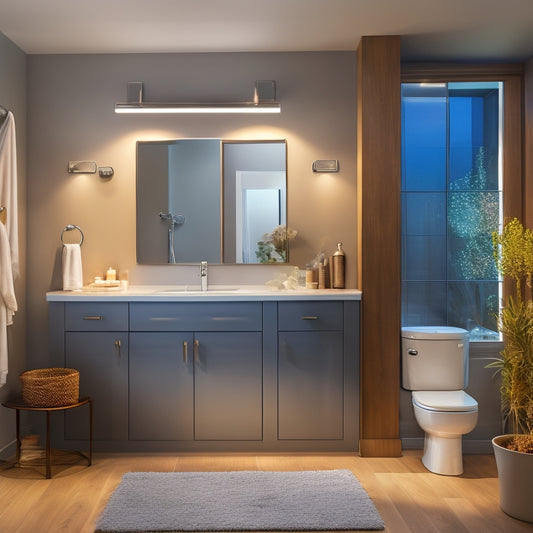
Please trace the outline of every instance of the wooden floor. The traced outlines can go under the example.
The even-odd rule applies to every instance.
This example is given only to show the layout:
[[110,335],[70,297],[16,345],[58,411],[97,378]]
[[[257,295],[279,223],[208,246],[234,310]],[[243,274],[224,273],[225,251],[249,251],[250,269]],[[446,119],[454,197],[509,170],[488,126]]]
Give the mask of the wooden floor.
[[349,469],[355,474],[374,502],[385,523],[387,533],[414,532],[484,533],[489,532],[508,533],[533,532],[533,525],[510,518],[500,510],[498,502],[498,483],[494,458],[487,455],[468,455],[464,457],[465,474],[457,477],[441,476],[429,473],[421,464],[419,451],[407,451],[402,458],[364,458],[354,455],[253,455],[249,454],[201,455],[126,455],[96,454],[91,467],[74,466],[53,468],[53,479],[47,480],[34,470],[17,468],[0,472],[0,532],[5,533],[93,533],[95,522],[124,473],[131,471],[192,471],[263,470],[292,471],[296,470]]

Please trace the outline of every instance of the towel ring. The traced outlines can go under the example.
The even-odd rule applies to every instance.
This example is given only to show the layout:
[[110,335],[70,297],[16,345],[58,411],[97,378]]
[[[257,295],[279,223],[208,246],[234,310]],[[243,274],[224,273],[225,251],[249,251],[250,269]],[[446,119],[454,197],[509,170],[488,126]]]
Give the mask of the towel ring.
[[84,240],[84,236],[83,232],[79,226],[71,224],[69,224],[62,230],[61,237],[61,241],[64,245],[65,244],[63,240],[63,235],[65,231],[70,231],[76,229],[80,232],[81,236],[81,241],[80,239],[79,245],[81,246]]

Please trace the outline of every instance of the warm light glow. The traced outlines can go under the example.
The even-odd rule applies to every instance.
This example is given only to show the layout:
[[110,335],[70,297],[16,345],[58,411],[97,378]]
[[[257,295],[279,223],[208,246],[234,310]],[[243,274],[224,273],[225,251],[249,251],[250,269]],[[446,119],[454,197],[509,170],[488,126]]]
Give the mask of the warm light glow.
[[189,114],[208,113],[214,114],[237,113],[281,113],[281,106],[277,103],[262,103],[258,104],[250,103],[199,104],[173,104],[151,103],[117,103],[115,106],[115,113],[142,114],[158,114],[185,113]]

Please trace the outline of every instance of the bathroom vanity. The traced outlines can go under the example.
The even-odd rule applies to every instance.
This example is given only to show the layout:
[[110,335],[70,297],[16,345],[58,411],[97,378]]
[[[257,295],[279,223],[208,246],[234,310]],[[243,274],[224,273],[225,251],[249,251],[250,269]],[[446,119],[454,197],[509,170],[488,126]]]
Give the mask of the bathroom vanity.
[[[214,452],[245,451],[356,451],[358,444],[359,414],[359,338],[360,290],[317,290],[273,291],[266,287],[221,289],[198,292],[177,288],[145,286],[114,292],[59,291],[48,293],[52,366],[72,367],[80,370],[80,395],[92,397],[94,406],[94,444],[96,450],[117,451],[181,451]],[[69,446],[81,445],[87,437],[84,420],[75,413],[66,412],[55,437]]]

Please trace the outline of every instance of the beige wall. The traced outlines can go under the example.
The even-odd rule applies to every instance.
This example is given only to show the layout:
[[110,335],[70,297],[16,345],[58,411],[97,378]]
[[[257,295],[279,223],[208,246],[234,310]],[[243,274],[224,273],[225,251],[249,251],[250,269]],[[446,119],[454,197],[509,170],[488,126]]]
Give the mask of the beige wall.
[[[84,231],[83,260],[85,282],[112,265],[129,272],[130,282],[139,284],[192,282],[197,274],[196,267],[174,266],[137,266],[135,258],[135,141],[188,137],[217,137],[229,139],[286,139],[288,147],[288,224],[300,232],[291,249],[291,262],[302,268],[319,252],[333,253],[337,240],[343,241],[347,257],[347,287],[356,288],[356,125],[355,52],[295,53],[72,55],[29,56],[28,103],[28,325],[32,332],[28,339],[30,361],[36,366],[47,363],[47,318],[46,291],[61,288],[59,252],[61,230],[70,223],[79,225]],[[254,80],[276,79],[282,115],[236,116],[154,116],[116,115],[113,110],[115,102],[124,101],[127,81],[143,81],[146,101],[171,101],[248,100],[252,99]],[[273,277],[280,266],[210,266],[210,280],[214,283],[253,282],[261,283]],[[96,175],[69,175],[66,171],[68,160],[94,160],[100,166],[112,166],[116,173],[110,181],[102,180]],[[340,173],[331,175],[313,174],[311,164],[314,159],[340,159]]]
[[[0,389],[0,402],[19,391],[19,380],[18,375],[25,369],[26,361],[26,293],[25,289],[26,273],[26,166],[26,68],[27,62],[25,54],[0,32],[0,104],[12,112],[15,118],[17,150],[18,182],[18,208],[20,264],[21,276],[15,283],[15,291],[19,310],[15,317],[13,325],[8,328],[9,373],[6,385]],[[14,412],[0,407],[0,451],[15,439],[15,427]]]

